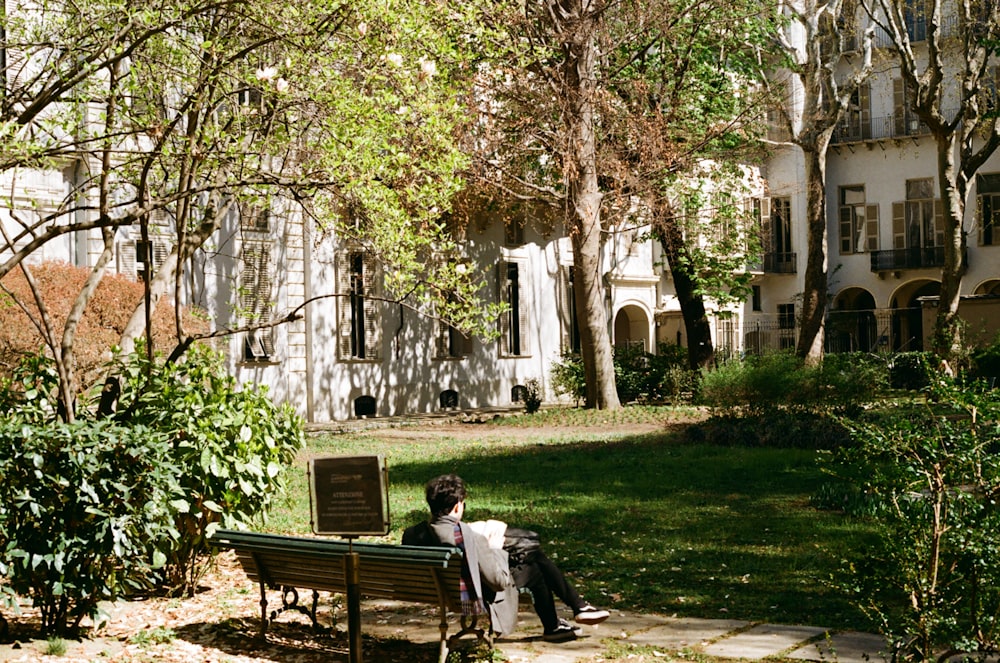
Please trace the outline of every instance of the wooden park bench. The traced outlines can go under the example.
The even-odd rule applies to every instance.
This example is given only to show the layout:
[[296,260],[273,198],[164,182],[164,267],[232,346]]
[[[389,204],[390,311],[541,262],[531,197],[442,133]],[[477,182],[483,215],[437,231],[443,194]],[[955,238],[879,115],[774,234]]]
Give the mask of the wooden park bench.
[[[366,597],[427,604],[438,606],[440,620],[440,662],[444,663],[449,649],[461,637],[470,634],[493,645],[487,615],[485,628],[477,627],[476,616],[461,617],[461,629],[448,638],[448,611],[461,615],[460,581],[463,555],[457,547],[424,547],[367,543],[245,532],[222,529],[209,538],[209,545],[218,549],[232,549],[250,579],[259,584],[261,615],[260,637],[265,638],[268,624],[284,611],[295,610],[307,615],[317,628],[316,608],[320,591],[347,594],[344,557],[351,550],[359,555],[360,594]],[[268,614],[266,588],[281,590],[282,607]],[[299,604],[298,589],[312,590],[311,606]]]

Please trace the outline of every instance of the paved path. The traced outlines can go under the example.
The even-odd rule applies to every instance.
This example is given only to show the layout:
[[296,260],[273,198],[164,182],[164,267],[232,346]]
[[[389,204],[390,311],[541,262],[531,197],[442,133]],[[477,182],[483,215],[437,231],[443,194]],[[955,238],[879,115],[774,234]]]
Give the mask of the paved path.
[[[559,644],[542,641],[540,626],[532,613],[521,608],[519,630],[496,641],[495,646],[506,656],[509,663],[572,663],[606,654],[609,647],[619,648],[626,655],[631,652],[653,656],[687,651],[709,657],[752,661],[776,657],[795,660],[852,663],[870,663],[884,658],[885,642],[881,636],[865,633],[832,631],[820,627],[762,624],[743,621],[682,618],[614,612],[609,620],[599,625],[582,627],[582,635],[576,640]],[[363,631],[395,636],[414,642],[436,642],[438,638],[436,611],[413,611],[400,604],[371,602],[365,608]]]

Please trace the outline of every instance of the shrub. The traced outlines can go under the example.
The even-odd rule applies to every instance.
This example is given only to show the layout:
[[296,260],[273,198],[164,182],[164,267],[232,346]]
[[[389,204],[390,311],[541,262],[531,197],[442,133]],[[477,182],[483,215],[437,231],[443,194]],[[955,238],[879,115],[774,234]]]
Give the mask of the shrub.
[[995,384],[997,378],[1000,378],[1000,336],[988,346],[974,353],[972,357],[972,375],[975,377],[990,380]]
[[62,635],[77,629],[83,616],[97,617],[99,601],[112,601],[122,595],[151,586],[156,567],[164,563],[163,553],[151,552],[150,542],[175,540],[174,513],[170,505],[177,494],[176,478],[182,471],[171,461],[167,435],[141,426],[123,427],[112,422],[30,423],[13,412],[0,420],[0,527],[0,574],[9,592],[29,598],[40,611],[43,634]]
[[178,363],[149,362],[139,347],[128,363],[118,364],[123,380],[118,416],[169,436],[172,458],[184,471],[179,477],[181,496],[173,503],[178,512],[175,526],[181,536],[162,540],[160,550],[166,556],[165,587],[175,593],[192,593],[206,565],[199,557],[205,550],[205,541],[219,524],[231,528],[246,527],[261,521],[284,487],[283,470],[291,464],[304,441],[302,422],[288,403],[277,407],[267,396],[267,387],[248,385],[238,388],[234,378],[226,373],[222,355],[203,345],[194,345]]
[[[143,297],[143,284],[120,275],[109,274],[103,278],[81,319],[74,344],[77,373],[81,391],[88,389],[99,379],[110,357],[110,350],[119,340],[133,310]],[[5,331],[0,337],[0,377],[9,377],[23,357],[37,354],[44,345],[43,339],[29,317],[13,300],[23,303],[36,318],[37,308],[21,270],[14,270],[1,279],[6,292],[0,292],[0,327]],[[61,331],[74,299],[81,289],[89,273],[89,269],[55,261],[48,261],[32,267],[33,274],[52,322]],[[175,335],[173,303],[165,299],[153,312],[153,340],[162,343],[171,343]],[[208,325],[191,311],[184,311],[184,325],[190,331],[205,330]]]
[[961,652],[987,657],[1000,647],[1000,508],[996,500],[1000,477],[1000,400],[996,393],[960,387],[946,380],[931,385],[928,403],[895,408],[852,425],[855,444],[843,447],[836,455],[835,471],[855,485],[853,495],[864,495],[880,536],[877,544],[853,561],[844,582],[860,607],[877,620],[892,645],[893,660],[946,660]]
[[759,417],[770,416],[778,410],[820,414],[858,413],[866,404],[874,401],[887,383],[886,366],[875,356],[858,353],[828,354],[818,367],[807,366],[791,353],[782,352],[748,357],[742,361],[730,361],[707,373],[702,379],[700,395],[702,402],[716,410],[718,415]]
[[790,353],[781,352],[749,357],[742,361],[729,361],[706,373],[702,378],[700,396],[702,402],[716,410],[718,414],[734,416],[757,416],[784,407],[791,407],[799,402],[801,392],[805,389],[806,373],[802,361]]
[[555,392],[558,396],[564,394],[571,396],[578,404],[586,398],[586,380],[582,357],[577,353],[570,351],[563,351],[559,361],[553,362],[550,373],[550,378]]
[[921,351],[903,352],[893,355],[889,362],[889,374],[890,386],[897,389],[916,390],[925,389],[931,382],[932,367],[936,365],[933,353]]
[[541,388],[539,381],[534,378],[526,379],[525,386],[525,412],[528,414],[533,414],[539,410],[542,403]]

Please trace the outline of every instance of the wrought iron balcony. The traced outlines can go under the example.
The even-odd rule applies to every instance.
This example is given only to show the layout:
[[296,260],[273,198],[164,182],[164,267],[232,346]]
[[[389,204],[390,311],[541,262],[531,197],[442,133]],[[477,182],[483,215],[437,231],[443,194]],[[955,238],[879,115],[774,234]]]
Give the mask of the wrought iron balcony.
[[870,254],[871,272],[894,271],[907,269],[934,268],[944,266],[944,247],[918,247],[913,248],[875,251]]
[[797,272],[796,252],[770,252],[763,255],[763,273],[788,274],[793,274]]

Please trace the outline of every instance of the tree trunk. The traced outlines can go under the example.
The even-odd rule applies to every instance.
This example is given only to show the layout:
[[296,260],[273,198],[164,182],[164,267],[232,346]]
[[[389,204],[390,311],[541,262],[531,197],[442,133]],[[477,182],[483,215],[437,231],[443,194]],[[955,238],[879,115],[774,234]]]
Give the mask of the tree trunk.
[[958,187],[955,157],[954,135],[947,137],[939,137],[937,142],[940,190],[944,209],[944,258],[938,308],[933,338],[933,350],[940,358],[951,359],[961,350],[961,327],[958,312],[962,279],[966,270],[963,258],[965,239],[962,229],[965,209],[965,193]]
[[601,209],[602,195],[598,181],[594,99],[597,77],[597,56],[594,34],[597,28],[597,17],[585,0],[563,0],[558,8],[571,28],[564,41],[564,82],[569,104],[566,115],[567,143],[566,147],[568,190],[568,214],[574,253],[574,261],[580,281],[576,293],[578,310],[581,314],[581,347],[587,383],[586,406],[601,409],[618,409],[620,405],[616,387],[612,350],[604,301],[604,285],[601,258],[603,243],[601,233]]
[[816,365],[822,360],[824,347],[824,323],[828,292],[827,223],[825,192],[826,186],[826,156],[831,130],[820,133],[811,149],[803,148],[806,172],[807,202],[806,218],[807,236],[807,250],[799,336],[795,353],[810,365]]
[[690,272],[689,263],[684,258],[686,247],[683,236],[672,216],[668,215],[657,220],[657,232],[673,278],[675,293],[679,302],[687,335],[689,364],[690,368],[695,369],[703,368],[711,365],[715,358],[710,326],[702,296],[696,292],[695,280]]

